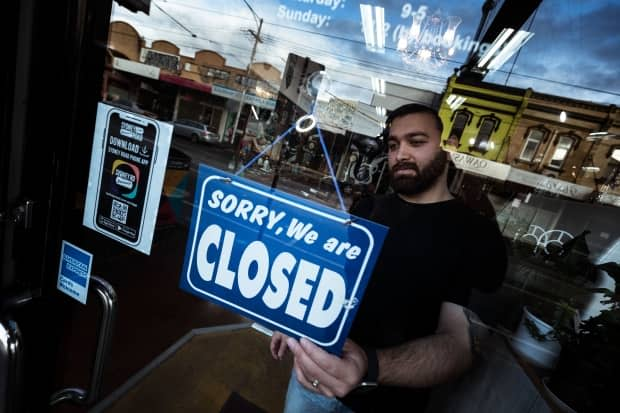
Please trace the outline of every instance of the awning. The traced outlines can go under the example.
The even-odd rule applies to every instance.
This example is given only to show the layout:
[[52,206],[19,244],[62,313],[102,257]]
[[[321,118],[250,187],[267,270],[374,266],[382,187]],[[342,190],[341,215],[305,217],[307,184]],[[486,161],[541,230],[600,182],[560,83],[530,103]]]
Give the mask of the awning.
[[542,190],[557,194],[574,199],[583,200],[587,199],[594,189],[558,179],[511,167],[507,180]]
[[[244,97],[244,103],[247,104],[252,105],[270,110],[274,110],[276,105],[276,100],[261,97],[248,93],[246,93]],[[212,88],[212,94],[234,100],[240,101],[242,93],[239,91],[224,87],[216,84]]]
[[116,57],[114,57],[112,63],[114,69],[122,71],[139,75],[148,78],[155,79],[159,79],[160,75],[160,68],[153,66],[144,64],[139,62],[135,62],[130,60]]
[[451,158],[457,168],[465,170],[465,171],[491,177],[500,181],[504,181],[508,178],[511,168],[509,165],[457,152],[449,151],[451,155]]
[[592,192],[592,188],[572,183],[555,178],[519,169],[509,165],[481,158],[458,152],[448,151],[456,167],[468,172],[490,177],[502,181],[509,181],[557,194],[567,197],[580,200],[587,199]]
[[174,75],[162,73],[160,73],[159,79],[166,82],[193,89],[201,91],[210,94],[212,90],[211,85],[202,84],[189,79]]

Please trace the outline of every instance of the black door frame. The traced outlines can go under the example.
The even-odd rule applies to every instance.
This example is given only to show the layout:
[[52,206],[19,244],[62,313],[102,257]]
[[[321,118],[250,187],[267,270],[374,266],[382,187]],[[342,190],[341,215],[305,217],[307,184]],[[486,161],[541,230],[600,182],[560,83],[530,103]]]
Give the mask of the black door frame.
[[[112,0],[21,0],[6,4],[6,59],[1,70],[4,95],[0,104],[2,141],[0,160],[0,212],[4,213],[0,229],[0,317],[17,321],[23,337],[23,370],[21,411],[43,412],[48,410],[49,398],[57,385],[54,381],[61,349],[59,344],[68,310],[65,299],[56,290],[56,283],[60,242],[71,229],[65,227],[68,217],[75,209],[75,193],[85,193],[87,176],[76,176],[71,172],[88,168],[90,150],[97,103],[100,99]],[[34,207],[30,229],[10,222],[10,210],[24,200],[32,200]]]

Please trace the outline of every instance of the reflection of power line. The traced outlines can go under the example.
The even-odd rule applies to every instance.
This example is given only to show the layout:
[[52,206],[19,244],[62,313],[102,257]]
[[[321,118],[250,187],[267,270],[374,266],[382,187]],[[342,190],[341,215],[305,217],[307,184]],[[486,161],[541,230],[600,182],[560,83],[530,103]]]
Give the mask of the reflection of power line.
[[195,38],[198,36],[183,24],[167,12],[162,8],[154,1],[151,3],[153,4],[165,15],[186,31],[193,37]]
[[[391,73],[397,73],[404,77],[410,77],[414,75],[418,78],[437,83],[445,82],[445,77],[433,75],[423,72],[414,71],[390,64],[385,60],[379,63],[361,58],[347,55],[315,47],[285,39],[275,39],[274,36],[261,33],[261,37],[265,44],[281,49],[288,53],[289,50],[282,43],[291,45],[296,50],[302,50],[313,53],[318,53],[328,57],[335,57],[348,62],[353,62],[364,68],[373,67],[380,73],[388,71]],[[232,47],[244,51],[249,51],[249,49],[228,43],[223,43],[202,37],[198,38],[205,40],[223,47]],[[178,43],[176,45],[197,50],[202,49],[193,45]],[[258,49],[257,54],[273,57],[273,54],[271,50],[263,52]],[[238,55],[221,50],[218,52],[232,56],[239,60],[242,60]],[[142,25],[142,27],[157,28],[152,26]],[[244,29],[243,33],[248,33]],[[254,36],[250,32],[250,37]],[[180,34],[182,32],[174,32]]]
[[[616,96],[620,96],[620,92],[611,91],[603,90],[585,86],[579,85],[572,83],[565,82],[548,79],[542,78],[532,75],[521,74],[517,72],[513,72],[512,75],[530,79],[538,80],[542,82],[552,83],[555,84],[570,87],[577,89],[581,89],[594,92]],[[501,71],[505,73],[507,72]]]
[[[507,85],[514,68],[519,57],[524,47],[519,47],[513,61],[510,69],[506,77],[505,84],[506,85]],[[531,28],[536,17],[538,11],[540,7],[540,5],[536,7],[536,8],[530,19],[527,31],[531,33]]]
[[[343,36],[336,36],[315,31],[272,22],[264,21],[265,26],[266,25],[283,28],[289,30],[318,36],[327,38],[331,41],[335,40],[339,40],[361,45],[365,47],[365,42],[357,39],[348,38]],[[181,6],[184,7],[209,13],[213,13],[221,16],[231,17],[247,21],[248,19],[239,15],[229,14],[219,10],[204,8],[190,5],[183,3],[176,3]],[[253,14],[254,19],[256,20],[256,14],[249,4],[247,4],[246,0],[242,0],[250,9]],[[455,64],[462,64],[462,61],[450,60],[445,61]],[[386,46],[386,50],[396,52],[397,48]],[[211,25],[210,29],[214,29]]]
[[[273,26],[284,28],[288,30],[297,31],[301,32],[315,35],[328,38],[331,41],[336,40],[340,40],[357,44],[364,47],[364,51],[366,47],[365,41],[344,37],[340,36],[336,36],[314,31],[276,23],[267,23],[266,24]],[[456,64],[461,64],[465,62],[445,58],[445,61],[449,63]],[[393,47],[386,46],[383,48],[387,51],[398,52],[397,48]]]
[[224,12],[226,11],[205,8],[180,2],[177,2],[176,4],[183,7],[204,12],[214,14],[218,17],[224,16],[233,18],[247,21],[251,21],[250,19],[244,16],[240,16],[239,14],[233,14]]
[[[372,61],[325,50],[289,40],[281,40],[277,43],[285,43],[290,45],[296,49],[329,57],[335,57],[346,63],[353,63],[357,65],[361,68],[367,68],[371,67],[381,73],[388,71],[393,74],[396,73],[403,77],[412,77],[413,74],[418,78],[439,84],[445,81],[445,77],[434,76],[427,73],[405,70],[397,66],[391,65],[386,62],[377,63]],[[243,52],[250,52],[250,48],[232,44],[215,41],[201,37],[198,38],[209,42],[222,48],[232,48],[237,49]],[[288,52],[289,48],[281,44],[276,44],[272,36],[265,36],[261,33],[261,38],[268,40],[267,44],[282,50]],[[203,47],[198,47],[194,45],[180,42],[175,42],[177,46],[195,50],[203,50]],[[241,56],[226,50],[219,50],[220,53],[230,56],[240,61],[244,60]],[[272,48],[268,51],[262,51],[258,49],[257,54],[271,58],[273,57]],[[130,36],[130,34],[115,31],[113,32],[121,35]],[[146,40],[154,41],[160,39],[145,37]],[[168,32],[175,33],[182,35],[181,32],[168,30]],[[155,29],[156,27],[143,25],[141,26]],[[340,71],[343,74],[348,72]]]
[[[370,92],[372,89],[359,83],[352,83],[341,80],[333,80],[337,83],[353,89],[366,91]],[[445,84],[445,78],[437,76],[434,77],[425,73],[419,73],[418,78],[425,78],[424,80],[430,82],[434,82],[439,85]],[[361,77],[365,78],[368,76],[362,76],[357,72],[348,71],[340,69],[330,68],[329,71],[333,73],[339,73],[353,77]],[[220,45],[229,48],[235,48],[245,52],[251,51],[246,47],[242,47],[230,44],[222,43],[217,42]],[[177,46],[189,49],[200,50],[204,49],[192,45],[181,43],[176,43]],[[240,61],[246,58],[233,53],[228,52],[224,55],[230,56]],[[407,97],[391,93],[386,93],[386,96],[404,99]],[[369,67],[372,63],[368,61],[360,61],[360,67]],[[273,57],[273,53],[267,52],[257,52],[257,54]],[[407,75],[411,78],[412,72],[403,72],[402,77]],[[386,65],[378,65],[377,68],[384,70],[386,69]],[[158,39],[151,39],[147,37],[146,40],[152,41]],[[393,74],[396,69],[395,67],[392,71]],[[118,33],[122,35],[126,33]]]
[[[360,45],[365,47],[365,41],[346,37],[333,35],[311,30],[273,22],[264,21],[265,25],[282,28],[288,30],[295,31],[327,38],[331,41],[336,40],[340,40]],[[237,18],[239,19],[248,20],[248,19],[238,15],[229,14],[219,10],[204,8],[184,3],[177,3],[181,6],[209,13],[217,13],[218,15]],[[398,50],[394,47],[388,47],[387,45],[384,49],[396,52]],[[462,64],[462,61],[450,60],[445,61],[456,64]],[[246,0],[241,0],[250,7]],[[253,9],[250,10],[254,13]]]
[[[426,78],[424,79],[445,83],[446,77],[434,75],[423,72],[419,72],[411,70],[406,70],[396,66],[388,64],[387,62],[380,62],[378,63],[373,61],[326,51],[325,50],[316,48],[292,41],[285,41],[295,47],[295,50],[302,50],[317,53],[321,53],[330,57],[337,57],[348,62],[358,64],[360,68],[367,68],[371,67],[376,69],[380,73],[388,72],[392,74],[399,73],[403,76],[412,77],[413,74],[418,78]],[[274,44],[272,44],[273,47],[288,50],[285,46]],[[267,56],[272,56],[272,52],[264,52]]]
[[[545,83],[554,84],[569,87],[580,90],[588,91],[613,96],[620,96],[620,92],[604,90],[579,84],[560,81],[526,74],[515,71],[510,72],[505,70],[497,69],[496,73],[502,73],[524,78],[536,80]],[[349,57],[333,52],[327,51],[298,43],[283,39],[276,41],[292,44],[298,47],[302,47],[306,50],[324,53],[329,57],[333,56],[360,62],[365,66],[389,68],[391,72],[407,73],[411,77],[412,71],[398,68],[392,65],[388,65],[384,62],[378,64],[371,61],[359,58]],[[300,29],[288,26],[265,22],[266,25],[278,26],[292,30],[323,36],[333,40],[339,39],[357,43],[362,43],[351,39],[319,33],[309,30]],[[250,48],[245,48],[230,44],[217,42],[202,36],[193,35],[193,37],[226,47],[231,47],[248,52]],[[159,27],[141,24],[138,26],[181,35],[185,35],[185,33],[178,31],[162,29]],[[239,16],[226,14],[218,11],[188,6],[183,4],[184,7],[194,8],[200,10],[205,10],[248,21],[248,19]],[[200,50],[204,48],[180,43],[176,45],[195,50]],[[233,53],[222,51],[218,52],[229,55],[241,61],[242,59]],[[210,30],[228,32],[227,28],[210,27]],[[264,38],[269,42],[275,42],[274,37],[270,35]],[[258,51],[259,54],[274,57],[268,52],[264,52]],[[437,76],[433,77],[429,77],[438,80],[446,80]],[[416,75],[421,76],[426,74],[417,72]],[[183,30],[189,30],[185,26]],[[451,63],[459,63],[455,61]]]
[[251,12],[254,18],[256,24],[259,25],[260,20],[261,20],[258,16],[258,15],[254,10],[247,0],[242,0]]
[[[244,52],[250,52],[251,49],[248,47],[243,47],[227,43],[222,43],[204,39],[212,43],[222,47],[229,48],[234,48]],[[196,51],[205,50],[204,47],[199,47],[195,45],[178,42],[173,42],[177,47],[184,48]],[[242,60],[246,58],[231,52],[222,52],[223,55],[229,56],[235,59]],[[110,32],[121,36],[134,37],[134,34],[115,31]],[[154,38],[143,36],[142,39],[151,42],[162,40],[161,38]],[[202,39],[199,36],[198,39]]]

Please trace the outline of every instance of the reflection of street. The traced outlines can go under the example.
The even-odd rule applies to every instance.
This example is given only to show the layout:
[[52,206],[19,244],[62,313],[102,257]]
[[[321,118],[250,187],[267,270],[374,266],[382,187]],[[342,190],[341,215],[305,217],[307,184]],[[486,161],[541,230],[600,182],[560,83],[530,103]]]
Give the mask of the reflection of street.
[[[339,205],[334,186],[327,183],[331,182],[329,175],[324,175],[307,168],[292,168],[287,164],[282,167],[277,183],[277,189],[338,209]],[[172,146],[191,157],[190,174],[188,185],[185,191],[184,203],[189,207],[193,206],[193,199],[198,168],[201,163],[231,173],[237,172],[228,169],[228,165],[233,155],[231,147],[227,144],[217,145],[209,145],[198,143],[193,143],[185,140],[173,139]],[[267,172],[258,165],[254,164],[243,172],[243,177],[263,184],[270,187],[274,179],[274,168]],[[191,207],[188,213],[183,214],[183,222],[188,223],[191,218]],[[345,205],[349,205],[350,201],[344,193]]]

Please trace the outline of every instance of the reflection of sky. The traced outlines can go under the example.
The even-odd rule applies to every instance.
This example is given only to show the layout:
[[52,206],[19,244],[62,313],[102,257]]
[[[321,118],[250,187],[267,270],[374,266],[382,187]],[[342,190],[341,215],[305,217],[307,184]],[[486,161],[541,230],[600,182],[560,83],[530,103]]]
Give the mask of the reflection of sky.
[[[441,92],[449,75],[462,64],[468,54],[464,51],[457,52],[440,68],[406,64],[396,49],[395,31],[400,26],[407,28],[412,24],[410,14],[425,4],[431,13],[440,8],[443,15],[455,15],[462,19],[456,33],[462,38],[473,37],[479,22],[483,0],[472,2],[454,0],[407,2],[391,0],[365,3],[384,7],[387,31],[385,53],[377,53],[366,50],[360,20],[359,1],[347,0],[263,0],[247,0],[257,14],[264,19],[262,31],[263,42],[258,46],[255,61],[267,61],[282,70],[289,52],[309,57],[325,65],[332,78],[332,93],[346,99],[359,100],[369,103],[371,75],[396,83]],[[521,29],[536,33],[517,55],[487,77],[486,81],[520,87],[531,87],[536,91],[604,103],[620,103],[620,82],[618,76],[620,37],[615,26],[620,13],[620,0],[605,1],[595,0],[544,0],[535,15]],[[151,15],[133,14],[115,4],[111,21],[123,20],[132,24],[147,41],[162,39],[171,41],[181,48],[182,54],[191,55],[199,49],[215,50],[224,55],[229,66],[244,67],[249,63],[253,39],[246,29],[256,30],[258,26],[250,10],[242,0],[184,0],[152,0]],[[313,23],[287,18],[286,11],[295,12]],[[184,29],[159,10],[158,5],[183,25]]]

